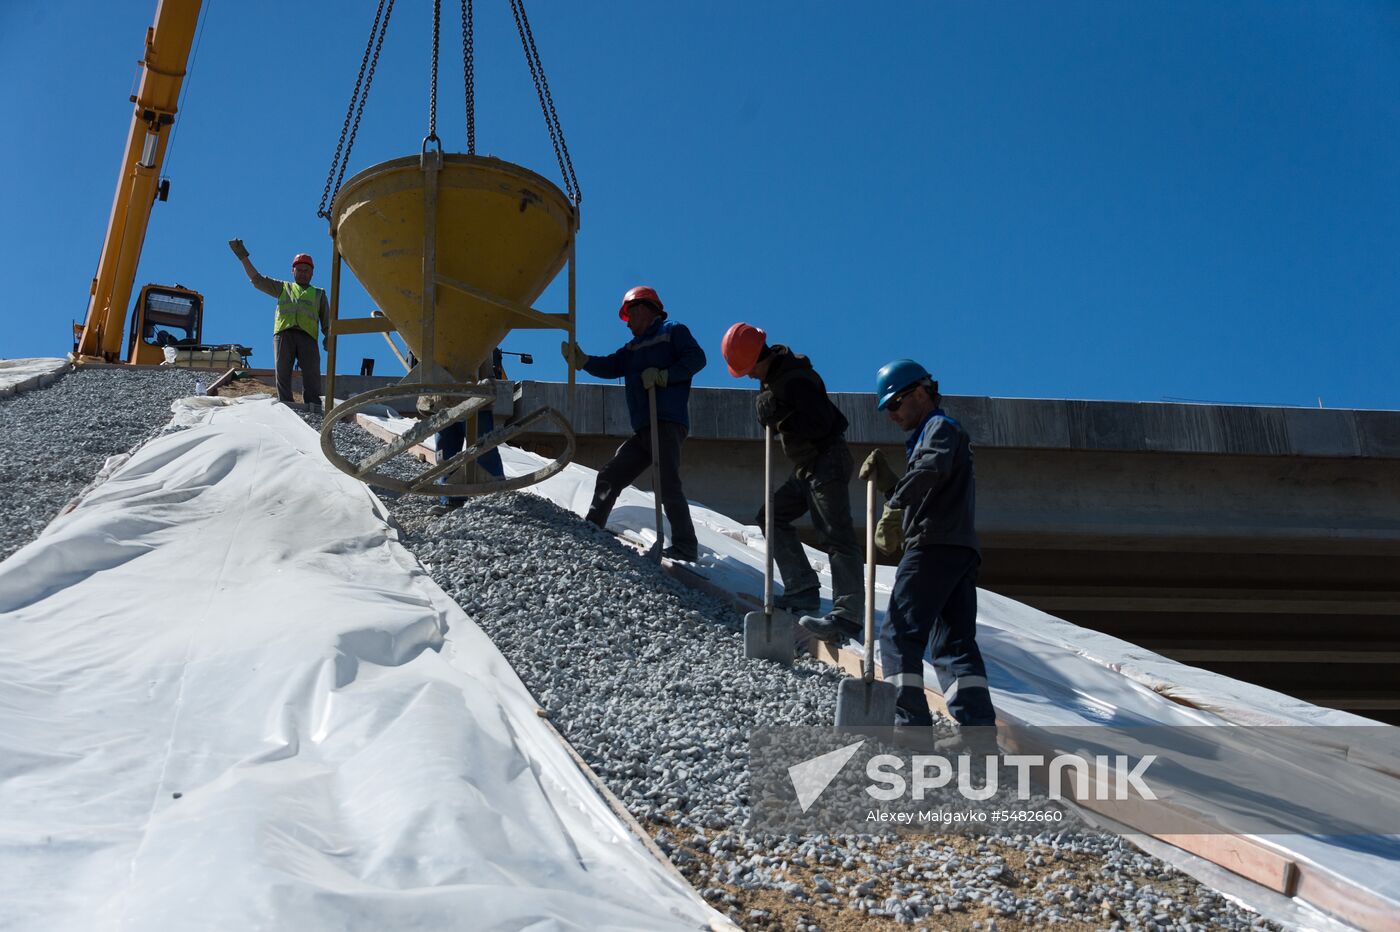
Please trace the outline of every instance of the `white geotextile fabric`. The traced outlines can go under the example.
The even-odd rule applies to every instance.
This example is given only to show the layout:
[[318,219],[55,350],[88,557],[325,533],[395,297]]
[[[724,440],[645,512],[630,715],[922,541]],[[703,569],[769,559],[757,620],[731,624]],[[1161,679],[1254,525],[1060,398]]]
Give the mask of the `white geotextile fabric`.
[[[1171,661],[1124,641],[1080,628],[1013,600],[979,588],[978,641],[986,661],[993,700],[1000,713],[1032,726],[1061,727],[1109,724],[1117,726],[1244,724],[1332,725],[1377,724],[1368,719],[1316,707],[1285,695]],[[1362,884],[1400,908],[1400,839],[1386,836],[1356,839],[1279,835],[1262,840],[1297,859]],[[690,504],[702,555],[696,570],[719,588],[762,600],[764,547],[760,528],[744,525],[694,502]],[[588,509],[597,471],[572,463],[554,477],[526,489],[582,516]],[[650,494],[630,486],[620,495],[607,526],[648,544],[655,539],[653,498]],[[500,448],[506,475],[526,474],[547,462],[536,455],[507,446]],[[893,567],[878,567],[876,590],[877,626],[883,618],[894,576]],[[824,554],[807,547],[808,557],[821,576],[824,598],[829,602],[831,581]],[[394,418],[374,418],[399,433],[413,422]],[[1208,712],[1172,701],[1169,695],[1188,696]],[[936,673],[926,660],[926,684],[938,689]],[[1291,800],[1277,799],[1277,808],[1286,812]]]
[[68,360],[59,358],[21,358],[0,360],[0,394],[5,394],[12,389],[29,387],[31,380],[58,373],[69,365]]
[[152,440],[36,540],[0,565],[0,927],[32,929],[693,929],[724,921],[637,841],[580,772],[505,659],[398,542],[380,502],[364,486],[326,463],[314,432],[281,404],[194,399],[176,403],[203,424]]

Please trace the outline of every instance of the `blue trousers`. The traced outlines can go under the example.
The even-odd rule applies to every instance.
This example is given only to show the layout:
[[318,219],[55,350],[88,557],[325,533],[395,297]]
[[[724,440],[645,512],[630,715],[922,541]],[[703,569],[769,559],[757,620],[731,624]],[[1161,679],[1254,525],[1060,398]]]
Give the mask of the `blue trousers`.
[[[437,446],[441,458],[445,459],[462,451],[466,440],[466,422],[458,422],[449,426],[437,434]],[[487,474],[497,478],[503,478],[503,466],[498,449],[493,449],[476,460]],[[494,430],[494,418],[491,411],[487,410],[477,414],[478,438]],[[460,497],[440,496],[440,504],[455,504],[465,501]]]
[[981,558],[974,549],[957,546],[930,546],[906,551],[899,564],[880,639],[884,679],[899,688],[895,723],[906,725],[931,725],[933,720],[924,692],[923,664],[926,649],[936,668],[949,712],[961,726],[995,726],[995,715],[987,683],[985,665],[976,642],[976,577]]

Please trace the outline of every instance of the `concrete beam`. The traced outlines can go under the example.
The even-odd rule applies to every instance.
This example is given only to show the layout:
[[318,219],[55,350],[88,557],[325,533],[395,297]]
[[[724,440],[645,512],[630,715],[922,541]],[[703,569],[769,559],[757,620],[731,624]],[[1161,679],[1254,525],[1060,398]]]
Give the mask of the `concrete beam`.
[[[1400,412],[1140,402],[1120,402],[945,396],[945,410],[962,422],[980,448],[1031,449],[1130,452],[1172,452],[1197,454],[1400,459]],[[569,406],[564,383],[522,382],[526,400],[571,412],[578,433],[605,433],[620,437],[630,433],[621,384],[580,384],[575,405]],[[753,409],[754,389],[696,388],[691,393],[692,440],[761,440]],[[832,398],[849,419],[848,442],[859,445],[901,445],[904,436],[874,406],[875,396],[863,393],[833,393]]]

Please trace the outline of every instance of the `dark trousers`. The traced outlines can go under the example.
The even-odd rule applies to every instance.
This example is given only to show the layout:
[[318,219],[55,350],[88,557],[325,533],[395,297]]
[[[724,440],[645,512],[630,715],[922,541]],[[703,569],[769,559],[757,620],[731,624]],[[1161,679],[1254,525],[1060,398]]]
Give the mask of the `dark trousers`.
[[[665,514],[671,525],[671,544],[682,551],[697,550],[698,542],[680,477],[681,447],[688,433],[684,426],[670,421],[661,421],[658,425],[660,464],[660,494]],[[599,472],[587,520],[604,528],[618,495],[651,465],[651,440],[649,428],[643,428],[625,441],[617,450],[613,457]]]
[[[440,460],[444,460],[461,452],[465,445],[467,433],[467,423],[463,421],[449,425],[437,434],[437,446]],[[493,449],[480,457],[476,461],[486,473],[495,478],[504,478],[503,466],[498,449]],[[494,418],[490,409],[477,413],[477,437],[482,437],[494,430]],[[445,504],[459,503],[466,500],[459,496],[440,496],[440,503]],[[444,476],[439,482],[447,481]]]
[[[811,463],[799,467],[773,494],[773,554],[787,594],[817,590],[821,583],[806,556],[795,522],[810,511],[820,547],[829,555],[833,585],[833,611],[856,623],[863,621],[863,556],[851,518],[849,486],[854,467],[848,445],[839,441],[826,449]],[[759,527],[765,527],[765,514],[761,508],[757,517]]]
[[985,665],[976,642],[976,579],[980,558],[974,549],[956,546],[930,546],[906,551],[899,564],[880,639],[883,678],[899,688],[895,721],[899,724],[928,725],[933,722],[924,692],[923,663],[926,648],[937,671],[950,714],[962,726],[995,726],[995,714],[988,690]]
[[285,403],[294,401],[292,389],[292,374],[294,362],[302,373],[304,401],[309,404],[321,404],[321,366],[319,349],[315,337],[296,327],[292,327],[274,334],[274,349],[276,384],[279,400]]

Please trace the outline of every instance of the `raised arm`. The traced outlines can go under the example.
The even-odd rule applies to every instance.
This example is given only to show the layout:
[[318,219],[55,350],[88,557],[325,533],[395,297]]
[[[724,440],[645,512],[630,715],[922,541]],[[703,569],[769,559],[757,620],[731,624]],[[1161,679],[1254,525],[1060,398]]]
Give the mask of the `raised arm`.
[[[250,282],[259,290],[274,297],[280,296],[281,290],[281,283],[259,273],[250,260],[249,253],[241,239],[233,239],[228,242],[231,249],[239,260]],[[323,327],[326,322],[323,317]]]

